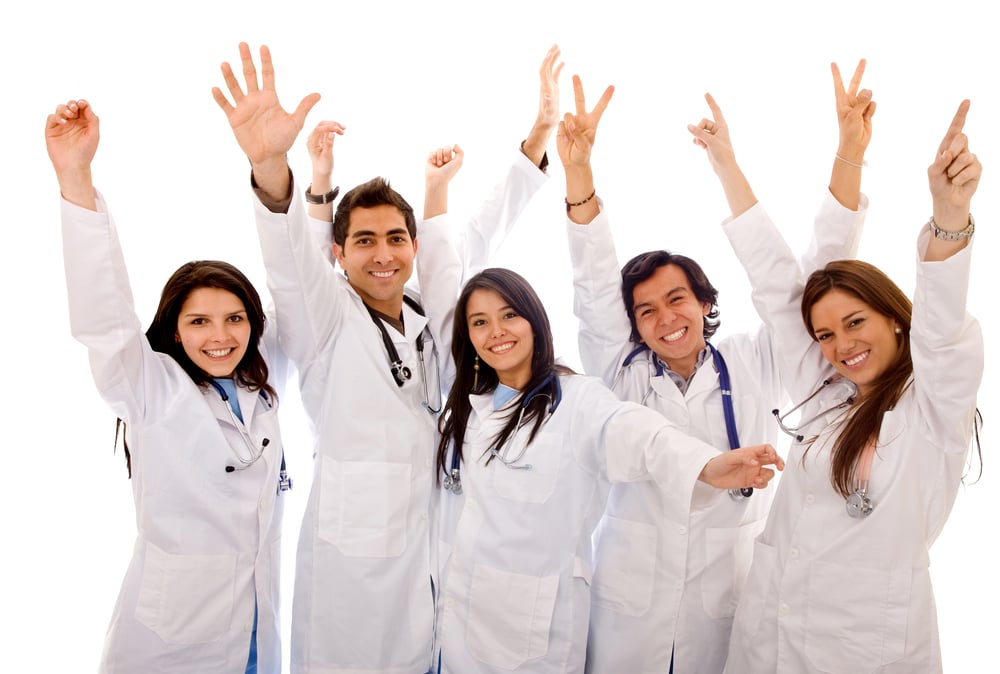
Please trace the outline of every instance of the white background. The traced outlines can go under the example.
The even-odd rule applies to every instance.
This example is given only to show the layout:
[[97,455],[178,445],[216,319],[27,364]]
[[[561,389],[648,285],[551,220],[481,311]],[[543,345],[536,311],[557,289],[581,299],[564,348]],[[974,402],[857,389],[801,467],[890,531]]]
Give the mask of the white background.
[[[148,325],[164,280],[183,262],[197,257],[231,260],[265,290],[248,189],[248,167],[210,94],[223,60],[238,61],[237,42],[271,46],[282,100],[287,109],[312,90],[323,94],[290,158],[303,187],[309,179],[304,137],[321,118],[342,121],[349,133],[337,142],[335,180],[345,189],[380,173],[422,210],[422,162],[430,148],[457,142],[467,151],[465,167],[452,186],[452,212],[467,215],[495,181],[535,117],[538,63],[554,41],[564,49],[563,109],[572,105],[570,74],[581,74],[592,103],[609,82],[618,88],[600,128],[594,158],[597,188],[613,218],[621,261],[649,248],[669,248],[698,258],[719,290],[724,333],[755,326],[746,284],[717,224],[729,213],[703,152],[692,145],[685,127],[708,113],[702,95],[712,91],[727,115],[738,156],[759,197],[796,249],[802,249],[829,175],[837,140],[829,62],[837,61],[848,74],[861,56],[870,62],[864,81],[879,104],[863,187],[872,200],[860,256],[882,267],[909,293],[913,284],[913,239],[931,211],[925,172],[960,100],[973,100],[966,131],[986,170],[973,206],[979,225],[969,304],[990,340],[995,334],[997,202],[998,39],[988,3],[761,2],[674,3],[418,2],[216,2],[120,3],[52,1],[9,8],[0,31],[5,84],[0,143],[6,157],[0,187],[5,216],[0,235],[0,288],[4,288],[2,344],[6,362],[0,533],[4,574],[0,578],[0,647],[6,672],[94,671],[134,536],[134,509],[121,453],[112,454],[114,418],[93,389],[84,349],[69,337],[59,229],[58,189],[43,148],[44,117],[66,99],[87,97],[102,120],[102,138],[93,173],[117,220],[139,314]],[[986,475],[977,484],[962,488],[948,526],[931,552],[946,672],[996,672],[991,619],[1000,598],[994,566],[997,502],[995,363],[990,352],[979,403],[985,418]],[[552,180],[533,203],[497,262],[526,274],[542,294],[557,330],[557,350],[570,364],[578,364],[563,220],[563,180],[552,143]],[[293,388],[284,400],[284,432],[290,469],[298,482],[286,512],[286,600],[290,600],[294,544],[309,482],[309,442]]]

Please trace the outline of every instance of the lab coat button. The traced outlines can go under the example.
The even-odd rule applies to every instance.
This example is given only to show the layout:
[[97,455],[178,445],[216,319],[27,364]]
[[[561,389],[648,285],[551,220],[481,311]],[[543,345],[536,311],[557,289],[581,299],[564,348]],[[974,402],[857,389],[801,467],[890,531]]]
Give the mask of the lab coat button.
[[810,504],[814,503],[815,499],[814,495],[809,493],[806,497],[806,501],[809,505]]
[[780,605],[780,612],[782,615],[786,615],[790,612],[790,608],[787,603],[782,602]]
[[799,557],[799,550],[797,547],[793,547],[790,551],[790,556],[794,559],[798,559]]
[[681,535],[685,535],[687,532],[687,528],[683,526],[680,526],[678,530]]

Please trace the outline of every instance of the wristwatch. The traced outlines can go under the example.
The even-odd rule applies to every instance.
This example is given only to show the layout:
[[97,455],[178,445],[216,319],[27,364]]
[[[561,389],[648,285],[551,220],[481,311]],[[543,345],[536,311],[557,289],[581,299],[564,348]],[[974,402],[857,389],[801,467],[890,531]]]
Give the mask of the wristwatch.
[[928,223],[935,238],[948,241],[958,241],[971,237],[975,230],[975,223],[971,212],[969,218],[969,223],[967,227],[959,231],[947,231],[938,227],[933,217],[929,219]]

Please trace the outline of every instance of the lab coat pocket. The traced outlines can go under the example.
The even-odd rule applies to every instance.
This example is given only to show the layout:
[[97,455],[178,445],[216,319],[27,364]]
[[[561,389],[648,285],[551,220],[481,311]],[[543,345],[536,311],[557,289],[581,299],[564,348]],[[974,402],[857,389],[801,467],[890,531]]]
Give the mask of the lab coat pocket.
[[[528,447],[523,457],[511,466],[505,465],[495,457],[490,464],[495,489],[500,496],[514,501],[539,504],[547,501],[554,491],[563,456],[565,452],[562,446],[562,435],[539,434]],[[521,447],[511,447],[507,458],[512,459],[520,452]],[[528,434],[525,429],[522,433],[526,439]]]
[[515,669],[530,659],[545,655],[549,648],[549,637],[560,575],[539,577],[508,572],[482,565],[475,565],[470,587],[469,616],[466,638],[470,654],[477,660],[485,664],[509,670]]
[[807,657],[821,672],[873,672],[902,658],[904,651],[913,571],[909,568],[889,570],[867,569],[815,561],[810,567],[805,648]]
[[754,539],[762,530],[764,521],[745,524],[737,527],[711,528],[706,529],[705,550],[705,567],[700,581],[703,607],[707,615],[713,619],[730,618],[734,616],[741,592],[750,566]]
[[147,541],[140,588],[135,611],[136,619],[169,644],[193,644],[213,641],[224,635],[229,628],[234,604],[236,556],[224,554],[210,555],[170,554]]
[[[757,643],[755,638],[763,622],[763,613],[767,598],[773,596],[776,591],[774,576],[776,570],[777,552],[774,546],[765,544],[758,535],[753,546],[753,557],[751,567],[745,583],[746,591],[741,598],[734,618],[733,629],[733,640],[740,638],[739,647],[753,653],[761,648],[761,644]],[[731,649],[730,653],[737,652]]]
[[639,616],[648,612],[652,599],[658,540],[658,533],[655,525],[616,518],[606,514],[597,530],[595,538],[596,562],[592,588],[593,603],[626,615]]
[[318,525],[320,538],[336,546],[344,556],[385,558],[399,556],[407,546],[408,505],[410,500],[411,464],[397,463],[350,461],[343,462],[322,457],[322,487],[320,491]]

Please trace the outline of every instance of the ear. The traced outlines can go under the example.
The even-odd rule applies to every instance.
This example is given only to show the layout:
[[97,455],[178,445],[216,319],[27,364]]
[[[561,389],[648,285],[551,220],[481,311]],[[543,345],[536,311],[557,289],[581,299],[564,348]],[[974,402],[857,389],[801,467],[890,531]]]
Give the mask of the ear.
[[333,254],[335,258],[340,265],[343,270],[345,268],[344,261],[344,254],[343,247],[335,242],[331,244]]
[[181,339],[179,333],[180,332],[175,331],[175,343],[181,343]]
[[418,242],[416,238],[414,238],[413,241],[413,248],[414,254],[416,254],[418,249]]
[[711,311],[712,306],[710,303],[704,302],[702,304],[703,311],[702,314],[704,316],[708,316],[708,315]]

